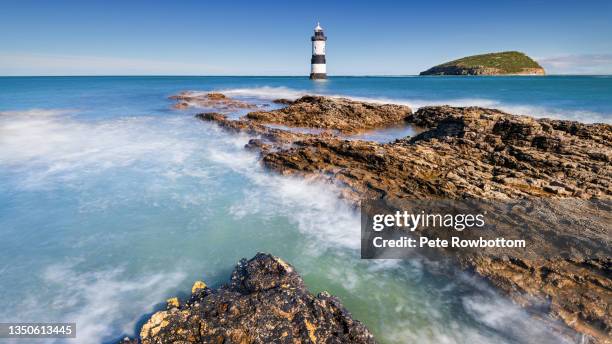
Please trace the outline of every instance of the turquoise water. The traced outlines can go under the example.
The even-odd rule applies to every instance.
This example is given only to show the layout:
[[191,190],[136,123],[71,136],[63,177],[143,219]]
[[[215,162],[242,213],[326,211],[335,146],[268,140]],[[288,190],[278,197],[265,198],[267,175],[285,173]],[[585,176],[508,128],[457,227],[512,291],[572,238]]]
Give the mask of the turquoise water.
[[340,297],[356,318],[365,321],[382,343],[558,343],[564,341],[550,327],[526,314],[479,281],[418,259],[407,261],[360,261],[359,256],[359,215],[336,197],[338,192],[333,186],[271,174],[262,170],[255,155],[242,149],[250,137],[223,133],[214,126],[192,118],[197,110],[175,111],[167,97],[183,90],[219,90],[235,97],[262,102],[281,97],[292,98],[309,92],[416,105],[443,103],[492,106],[536,115],[609,122],[612,114],[612,77],[431,78],[427,77],[385,78],[333,78],[325,82],[312,82],[305,78],[273,77],[52,77],[48,78],[0,78],[0,237],[0,321],[68,321],[77,323],[78,343],[105,343],[133,333],[142,315],[154,311],[168,296],[185,296],[194,280],[201,279],[214,286],[224,283],[237,260],[263,250],[283,257],[297,267],[314,293],[325,289]]

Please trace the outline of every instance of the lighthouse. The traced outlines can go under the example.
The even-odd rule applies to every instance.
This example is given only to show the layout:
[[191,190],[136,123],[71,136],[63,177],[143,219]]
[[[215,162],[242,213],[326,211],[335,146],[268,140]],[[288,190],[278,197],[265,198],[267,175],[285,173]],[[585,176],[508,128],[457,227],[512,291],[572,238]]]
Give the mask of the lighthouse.
[[311,68],[310,79],[327,79],[326,69],[325,50],[325,46],[327,38],[324,34],[323,29],[318,22],[314,30],[314,34],[311,38],[312,44],[312,49]]

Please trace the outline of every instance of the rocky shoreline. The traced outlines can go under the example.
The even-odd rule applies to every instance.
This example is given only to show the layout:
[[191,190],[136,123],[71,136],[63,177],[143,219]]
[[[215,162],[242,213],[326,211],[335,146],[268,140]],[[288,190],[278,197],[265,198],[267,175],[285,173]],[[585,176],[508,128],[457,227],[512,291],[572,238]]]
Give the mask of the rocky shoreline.
[[[314,175],[344,186],[344,197],[354,201],[376,198],[459,199],[464,198],[487,199],[554,198],[597,199],[610,200],[612,196],[612,126],[605,124],[584,124],[576,122],[516,116],[494,109],[440,106],[422,108],[408,115],[406,107],[395,107],[387,122],[349,124],[359,120],[359,107],[353,106],[347,110],[346,100],[320,97],[303,97],[281,110],[249,115],[239,120],[230,120],[218,114],[204,114],[197,116],[203,120],[212,121],[229,130],[246,132],[259,137],[250,141],[246,148],[260,150],[262,163],[267,167],[282,174]],[[539,305],[542,300],[548,303],[548,312],[555,318],[562,319],[569,326],[604,343],[612,332],[612,317],[609,302],[612,297],[612,263],[609,255],[590,260],[506,260],[483,257],[469,259],[461,263],[507,293],[524,306]],[[428,129],[418,135],[386,143],[344,139],[328,132],[317,135],[291,132],[267,127],[261,122],[337,130],[373,128],[393,122],[404,122]],[[565,234],[585,240],[610,242],[610,227],[603,223],[604,232],[596,234],[577,231]],[[390,111],[385,105],[361,103],[372,111]]]
[[[574,225],[559,228],[554,236],[569,238],[576,242],[572,258],[557,258],[554,254],[536,259],[521,257],[495,257],[483,255],[457,258],[458,264],[464,269],[482,277],[527,309],[536,308],[552,321],[562,321],[569,327],[585,335],[590,343],[609,343],[612,335],[612,259],[609,254],[592,255],[587,248],[591,244],[606,248],[612,247],[610,202],[612,198],[612,126],[605,124],[584,124],[570,121],[543,119],[512,115],[499,110],[473,107],[430,106],[413,111],[406,106],[360,102],[339,98],[306,96],[294,101],[282,99],[275,102],[286,106],[280,109],[267,111],[256,110],[239,119],[233,120],[220,113],[205,113],[197,115],[200,120],[212,122],[231,132],[244,132],[254,137],[245,147],[259,152],[263,166],[282,174],[314,177],[342,186],[342,197],[356,204],[365,199],[399,200],[406,199],[469,199],[492,200],[545,199],[601,200],[607,212],[594,226],[595,231],[581,231],[578,224],[590,221],[588,207],[577,206],[568,210],[576,214]],[[420,134],[386,143],[347,139],[342,135],[399,124],[413,125],[424,129]],[[319,134],[274,128],[268,123],[292,127],[321,129]],[[535,233],[542,250],[555,249],[546,245],[549,233]],[[569,211],[560,207],[556,212]],[[218,98],[226,104],[228,98]]]
[[[425,107],[411,113],[408,107],[398,106],[390,120],[364,124],[356,114],[340,112],[341,119],[329,120],[329,109],[336,105],[344,109],[347,100],[308,96],[296,100],[297,106],[290,105],[281,110],[251,113],[238,120],[232,120],[220,113],[206,113],[197,115],[198,119],[214,122],[227,130],[248,133],[258,137],[250,141],[247,148],[260,150],[263,164],[267,167],[284,174],[313,173],[330,176],[358,194],[356,201],[365,197],[428,198],[432,197],[502,199],[526,197],[572,197],[584,199],[597,198],[609,199],[612,195],[612,126],[605,124],[584,124],[577,122],[511,115],[498,110],[475,107],[459,107],[441,106]],[[387,143],[346,139],[335,132],[373,129],[396,123],[410,124],[427,129],[416,136],[403,138]],[[271,123],[295,126],[297,117],[302,127],[328,129],[319,134],[302,133],[270,127],[264,124]],[[305,107],[300,105],[305,102],[319,101],[327,106],[309,107],[312,111],[304,115]],[[372,111],[386,110],[385,105],[361,103],[368,105]]]

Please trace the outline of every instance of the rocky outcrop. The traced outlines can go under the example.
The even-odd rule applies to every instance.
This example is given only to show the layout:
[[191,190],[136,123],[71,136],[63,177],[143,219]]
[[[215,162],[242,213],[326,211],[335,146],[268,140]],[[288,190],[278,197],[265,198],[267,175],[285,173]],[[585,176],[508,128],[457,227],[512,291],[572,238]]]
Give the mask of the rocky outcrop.
[[[143,325],[140,334],[140,343],[145,344],[186,343],[226,343],[230,344],[307,343],[375,343],[372,335],[366,327],[358,321],[354,320],[338,299],[324,292],[315,296],[308,292],[301,277],[293,267],[279,258],[267,254],[259,253],[250,260],[242,259],[232,273],[230,282],[218,289],[210,289],[202,282],[196,282],[193,287],[191,297],[183,303],[175,298],[168,300],[167,310],[157,312]],[[137,340],[126,339],[123,343],[137,343]]]
[[361,130],[376,128],[402,123],[412,111],[408,106],[388,104],[379,104],[353,101],[348,99],[317,96],[304,96],[292,102],[280,98],[276,103],[289,104],[285,108],[271,111],[257,111],[248,113],[246,117],[250,120],[262,123],[269,123],[280,124],[292,127],[298,127],[328,129],[335,130],[346,133],[357,132]]
[[258,107],[254,104],[230,98],[221,93],[210,93],[200,92],[184,91],[177,95],[170,96],[169,99],[178,101],[173,106],[174,109],[180,109],[178,110],[186,109],[190,107],[207,108],[214,108],[220,111],[229,111],[239,109],[253,109]]
[[[282,174],[318,176],[344,186],[344,197],[357,202],[363,198],[398,199],[459,199],[466,198],[496,200],[535,198],[612,200],[612,126],[605,124],[586,124],[570,121],[543,119],[512,115],[498,110],[475,107],[434,106],[422,108],[402,119],[411,124],[425,128],[419,135],[385,143],[345,139],[327,131],[324,135],[301,134],[267,127],[261,124],[261,118],[278,118],[289,121],[287,114],[271,111],[235,121],[216,115],[200,115],[202,119],[213,121],[230,130],[247,132],[258,137],[250,141],[246,148],[260,150],[263,165]],[[546,304],[551,317],[564,320],[567,325],[605,344],[612,333],[612,284],[612,263],[609,255],[595,259],[564,259],[545,257],[541,259],[507,258],[479,256],[460,261],[463,267],[482,276],[526,307]],[[574,239],[577,243],[598,242],[611,247],[612,233],[609,224],[602,223],[598,233],[582,232],[580,225],[575,225],[573,231],[555,234]],[[323,112],[339,113],[340,109],[332,109],[336,103],[319,97],[310,97],[308,106]],[[344,128],[351,128],[358,117],[345,117]],[[548,233],[542,233],[537,240],[546,244]],[[582,209],[576,208],[565,211],[580,214]],[[576,218],[576,224],[591,220]],[[298,122],[303,126],[311,122]]]
[[[609,125],[587,125],[562,121],[538,120],[528,117],[510,115],[497,110],[478,108],[426,107],[419,110],[408,118],[410,122],[430,129],[414,137],[387,144],[320,138],[296,143],[294,148],[271,153],[263,157],[266,165],[280,171],[314,170],[344,175],[349,185],[362,183],[357,189],[367,185],[369,189],[383,191],[380,196],[401,198],[405,196],[427,198],[435,195],[449,198],[464,197],[497,198],[536,196],[571,196],[585,198],[610,196],[611,192],[611,169],[608,163],[612,157],[611,132]],[[327,163],[311,163],[309,157],[313,153]]]
[[[262,161],[266,166],[284,174],[313,173],[332,176],[360,196],[388,197],[403,198],[407,197],[428,198],[433,197],[502,199],[534,196],[591,198],[596,197],[609,197],[612,193],[612,171],[609,163],[612,158],[612,127],[605,124],[583,124],[576,122],[542,119],[511,115],[497,110],[474,107],[463,108],[442,106],[422,108],[407,117],[405,121],[429,129],[414,137],[402,139],[387,144],[357,140],[346,140],[329,132],[323,135],[301,134],[266,127],[257,121],[245,120],[232,121],[220,115],[210,114],[199,115],[202,119],[215,121],[227,129],[261,135],[264,140],[255,140],[248,146],[263,149]],[[293,145],[268,149],[280,142]]]

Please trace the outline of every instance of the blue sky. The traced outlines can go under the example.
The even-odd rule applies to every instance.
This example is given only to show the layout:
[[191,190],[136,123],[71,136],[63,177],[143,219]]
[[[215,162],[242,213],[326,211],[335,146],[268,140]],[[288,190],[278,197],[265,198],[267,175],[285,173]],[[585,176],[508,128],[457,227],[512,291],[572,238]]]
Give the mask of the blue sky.
[[328,36],[327,58],[329,75],[390,75],[415,74],[436,64],[467,55],[506,50],[523,51],[542,63],[549,73],[582,74],[612,74],[612,1],[502,1],[427,1],[419,2],[397,1],[225,1],[53,1],[1,0],[0,5],[0,75],[127,75],[140,74],[208,75],[304,75],[309,72],[310,38],[315,22],[320,21]]

